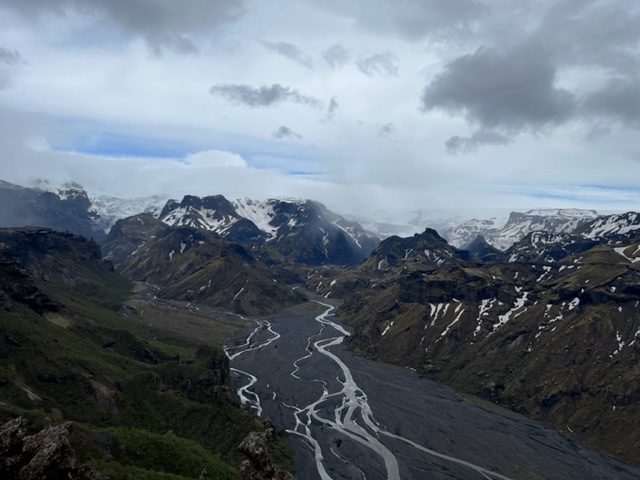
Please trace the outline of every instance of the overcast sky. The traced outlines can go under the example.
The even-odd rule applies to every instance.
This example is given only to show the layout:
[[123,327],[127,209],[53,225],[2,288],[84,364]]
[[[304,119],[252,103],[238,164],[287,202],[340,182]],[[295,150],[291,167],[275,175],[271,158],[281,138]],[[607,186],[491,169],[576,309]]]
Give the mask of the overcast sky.
[[42,177],[53,182],[78,181],[91,192],[124,196],[218,194],[234,197],[296,196],[316,199],[341,212],[403,206],[410,208],[489,207],[585,207],[603,210],[640,209],[640,3],[623,0],[343,0],[0,0],[0,178],[23,184]]

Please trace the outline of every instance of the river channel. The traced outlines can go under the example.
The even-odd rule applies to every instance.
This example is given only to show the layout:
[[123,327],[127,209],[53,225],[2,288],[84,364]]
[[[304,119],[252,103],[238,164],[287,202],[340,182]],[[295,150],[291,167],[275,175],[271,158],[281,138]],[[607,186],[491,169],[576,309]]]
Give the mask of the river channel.
[[243,402],[250,404],[255,413],[271,420],[275,426],[288,432],[287,441],[296,454],[296,478],[303,480],[342,480],[507,479],[640,479],[640,469],[601,455],[539,423],[499,408],[486,408],[480,403],[466,401],[446,386],[425,379],[407,369],[369,361],[353,354],[344,341],[352,332],[335,314],[331,305],[316,302],[314,308],[255,321],[255,327],[226,348],[231,364],[234,381]]

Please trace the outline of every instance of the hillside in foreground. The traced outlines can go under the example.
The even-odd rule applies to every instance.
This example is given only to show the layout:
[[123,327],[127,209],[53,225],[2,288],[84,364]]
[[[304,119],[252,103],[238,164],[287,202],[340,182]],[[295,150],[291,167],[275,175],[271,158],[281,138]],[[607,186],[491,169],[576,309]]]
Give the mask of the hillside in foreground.
[[[228,361],[220,347],[150,326],[140,312],[123,306],[131,290],[130,282],[114,272],[109,263],[102,261],[98,245],[75,235],[58,233],[43,229],[1,229],[0,234],[0,420],[4,448],[1,469],[4,478],[37,478],[36,473],[52,478],[72,472],[70,465],[83,465],[83,474],[112,479],[139,478],[181,479],[198,478],[205,469],[209,478],[240,479],[240,465],[247,457],[238,451],[238,446],[251,431],[265,431],[265,424],[242,408],[231,384]],[[50,445],[58,454],[44,472],[28,456],[31,448],[42,439],[58,439]],[[280,461],[286,463],[286,454],[282,453]],[[19,454],[21,441],[25,449]]]

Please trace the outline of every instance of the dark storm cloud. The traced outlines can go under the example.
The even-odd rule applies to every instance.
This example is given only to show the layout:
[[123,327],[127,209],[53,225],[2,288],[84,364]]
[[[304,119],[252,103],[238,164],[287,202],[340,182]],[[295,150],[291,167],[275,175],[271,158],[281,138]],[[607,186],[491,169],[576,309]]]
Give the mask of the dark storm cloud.
[[381,126],[381,127],[378,132],[378,136],[384,138],[384,137],[388,137],[396,133],[396,129],[394,125],[392,123],[388,123]]
[[631,126],[640,127],[640,78],[615,78],[608,81],[602,88],[587,95],[584,100],[583,107],[585,115],[594,115],[598,117],[602,117]]
[[499,133],[491,131],[479,130],[468,137],[454,136],[445,142],[445,146],[448,152],[453,154],[464,153],[469,153],[475,151],[480,147],[489,145],[496,146],[505,146],[511,143],[511,139],[508,137]]
[[285,42],[273,42],[263,41],[259,43],[266,48],[266,49],[283,56],[307,68],[313,68],[313,58],[304,52],[295,45]]
[[303,95],[297,90],[277,84],[269,86],[263,85],[259,87],[253,87],[248,85],[238,84],[220,84],[212,86],[209,92],[215,96],[219,96],[235,103],[244,105],[255,108],[264,107],[269,107],[287,101],[310,106],[316,108],[322,108],[324,103],[314,97]]
[[640,44],[640,7],[634,2],[623,0],[612,0],[605,2],[598,0],[563,0],[554,3],[542,17],[538,30],[532,34],[532,38],[547,47],[561,64],[597,67],[618,74],[640,74],[640,60],[638,56],[638,48]]
[[444,32],[452,32],[458,30],[467,31],[470,26],[487,12],[488,8],[479,0],[374,0],[354,2],[346,2],[342,0],[309,0],[317,5],[354,20],[363,29],[380,34],[389,34],[413,41]]
[[465,55],[453,61],[425,87],[421,97],[422,111],[441,110],[451,114],[462,116],[479,130],[498,130],[504,133],[515,134],[525,131],[538,132],[550,126],[562,124],[572,117],[578,105],[573,94],[556,86],[556,68],[545,50],[534,46],[520,46],[504,53],[490,48],[481,48],[472,54]]
[[371,77],[376,75],[385,76],[398,76],[398,71],[397,58],[395,54],[391,52],[386,52],[359,59],[356,63],[356,65],[361,72]]
[[301,139],[302,137],[301,135],[295,132],[288,127],[283,125],[277,130],[273,132],[272,136],[279,139],[287,138],[294,139]]
[[20,53],[16,50],[11,50],[0,46],[0,62],[10,66],[17,65],[23,63],[22,57]]
[[[469,137],[453,136],[446,144],[449,152],[469,152],[483,145],[500,145],[522,132],[547,132],[571,120],[583,121],[590,130],[585,137],[591,141],[612,132],[611,124],[638,129],[640,121],[640,6],[621,0],[556,0],[519,4],[522,23],[507,22],[515,16],[513,8],[500,13],[501,1],[494,2],[492,18],[484,18],[478,27],[479,37],[490,45],[449,62],[429,83],[422,92],[421,107],[423,111],[439,110],[465,119],[475,132]],[[573,92],[559,82],[567,71],[580,85]],[[604,83],[596,89],[589,91],[588,73],[604,79]],[[506,49],[496,48],[494,44],[517,45]]]
[[327,63],[331,68],[335,69],[344,66],[348,62],[350,58],[350,54],[343,46],[339,44],[335,44],[327,49],[322,53],[322,57]]
[[125,34],[144,37],[155,52],[165,48],[181,53],[191,53],[196,51],[196,46],[191,36],[210,30],[222,23],[235,19],[244,13],[241,0],[191,0],[187,2],[178,2],[174,0],[6,0],[0,0],[0,7],[18,12],[26,18],[33,19],[53,14],[63,16],[69,10],[101,21],[105,21],[117,27]]

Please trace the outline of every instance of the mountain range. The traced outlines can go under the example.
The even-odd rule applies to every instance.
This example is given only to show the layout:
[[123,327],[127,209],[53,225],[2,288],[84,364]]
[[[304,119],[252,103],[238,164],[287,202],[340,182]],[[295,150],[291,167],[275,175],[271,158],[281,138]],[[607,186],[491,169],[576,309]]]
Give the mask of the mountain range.
[[[640,301],[640,231],[630,229],[637,216],[631,213],[584,223],[577,234],[530,233],[504,253],[492,251],[493,257],[485,260],[457,254],[447,242],[432,231],[402,239],[392,237],[383,241],[369,258],[353,269],[328,271],[308,279],[306,288],[326,297],[346,298],[338,312],[355,330],[350,343],[356,352],[374,359],[410,367],[424,375],[554,425],[568,435],[580,438],[608,453],[639,463],[637,447],[640,443],[636,422],[640,409],[640,393],[636,380],[640,374],[640,317],[637,312]],[[601,236],[605,224],[609,235]]]
[[[169,330],[183,332],[182,323],[163,318],[164,308],[198,317],[199,308],[235,317],[273,314],[308,301],[304,292],[342,302],[338,314],[354,329],[349,345],[360,355],[414,369],[423,375],[554,425],[560,431],[619,458],[638,464],[640,399],[637,379],[640,374],[640,214],[633,212],[605,215],[583,210],[535,210],[511,213],[502,227],[494,220],[469,220],[437,231],[426,224],[412,235],[389,235],[401,222],[360,223],[332,212],[316,201],[295,199],[229,200],[222,196],[184,196],[180,201],[158,197],[133,201],[93,199],[77,184],[56,189],[19,187],[4,182],[0,184],[0,225],[18,227],[0,231],[0,309],[11,322],[4,332],[5,344],[21,355],[29,355],[26,317],[38,325],[38,334],[48,339],[54,327],[66,329],[70,341],[100,347],[145,364],[160,365],[170,360],[169,352],[185,352],[183,345],[157,344],[158,333],[148,337],[140,322],[161,323]],[[21,408],[34,407],[29,391],[68,417],[85,418],[65,406],[60,393],[35,374],[25,377],[7,369],[1,370],[0,387]],[[64,388],[89,389],[81,376],[79,364],[68,370],[60,356]],[[109,377],[97,375],[92,391],[111,391],[118,385]],[[386,229],[386,237],[370,230],[375,224]],[[138,293],[135,302],[127,301],[133,285]],[[35,353],[45,358],[51,353],[43,347]],[[180,388],[159,374],[169,389]],[[228,375],[223,364],[215,375]],[[129,328],[121,315],[135,320]],[[95,394],[110,409],[114,404]],[[222,395],[223,402],[238,401]]]

